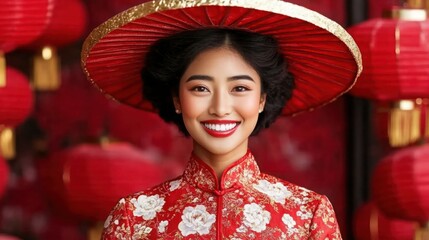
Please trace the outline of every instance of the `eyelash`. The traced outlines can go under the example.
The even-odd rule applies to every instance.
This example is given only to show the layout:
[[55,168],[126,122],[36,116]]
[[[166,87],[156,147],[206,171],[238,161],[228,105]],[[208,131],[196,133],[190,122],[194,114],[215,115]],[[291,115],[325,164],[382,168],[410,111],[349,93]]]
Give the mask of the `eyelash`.
[[207,88],[203,86],[194,86],[196,87],[192,87],[191,90],[191,91],[200,92],[207,92],[209,91],[208,88]]
[[[200,92],[210,92],[207,87],[203,86],[195,86],[190,89],[191,91]],[[236,86],[231,90],[234,92],[245,92],[251,90],[249,87],[243,86]]]
[[[245,86],[237,86],[233,88],[233,91],[238,92],[243,92],[248,91],[251,89]],[[238,90],[239,89],[241,90]]]

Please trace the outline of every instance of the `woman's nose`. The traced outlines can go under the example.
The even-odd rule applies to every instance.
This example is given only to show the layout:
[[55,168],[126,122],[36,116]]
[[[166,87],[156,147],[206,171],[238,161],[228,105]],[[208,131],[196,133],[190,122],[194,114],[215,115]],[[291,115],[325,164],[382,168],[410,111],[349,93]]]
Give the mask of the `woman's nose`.
[[213,96],[211,100],[209,111],[209,114],[218,116],[220,117],[225,116],[230,114],[232,110],[232,100],[229,94],[224,92],[216,92]]

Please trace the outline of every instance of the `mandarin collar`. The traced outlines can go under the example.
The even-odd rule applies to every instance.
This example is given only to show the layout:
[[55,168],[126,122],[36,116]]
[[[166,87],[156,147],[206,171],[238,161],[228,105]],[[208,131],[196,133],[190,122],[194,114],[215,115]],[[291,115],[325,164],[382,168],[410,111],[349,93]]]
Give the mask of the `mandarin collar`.
[[224,191],[238,188],[242,185],[248,184],[256,179],[260,174],[259,168],[251,152],[247,151],[245,155],[233,163],[225,169],[221,176],[220,185],[217,177],[213,169],[194,154],[191,155],[190,160],[184,172],[184,178],[193,185],[203,190],[217,193],[221,195]]

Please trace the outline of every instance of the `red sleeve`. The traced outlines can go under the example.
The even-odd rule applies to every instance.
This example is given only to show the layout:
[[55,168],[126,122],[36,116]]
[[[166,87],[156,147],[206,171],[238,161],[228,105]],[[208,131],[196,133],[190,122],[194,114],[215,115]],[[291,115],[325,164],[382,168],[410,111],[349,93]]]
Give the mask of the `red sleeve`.
[[338,224],[336,218],[334,210],[331,204],[326,196],[322,196],[318,205],[315,210],[310,228],[310,238],[308,239],[315,240],[340,240],[342,239]]
[[131,214],[129,205],[129,201],[125,201],[125,199],[121,199],[112,210],[110,214],[106,220],[104,224],[104,228],[102,236],[102,240],[131,240],[132,232],[132,228],[130,222],[130,214]]

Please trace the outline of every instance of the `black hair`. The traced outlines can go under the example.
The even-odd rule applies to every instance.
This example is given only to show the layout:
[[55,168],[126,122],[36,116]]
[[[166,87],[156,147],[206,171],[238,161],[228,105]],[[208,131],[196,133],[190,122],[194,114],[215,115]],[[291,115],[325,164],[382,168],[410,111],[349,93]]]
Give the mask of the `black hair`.
[[256,70],[261,80],[261,94],[266,93],[266,100],[263,112],[259,114],[259,118],[252,135],[256,135],[260,130],[268,127],[280,115],[287,100],[291,97],[294,86],[293,75],[287,71],[287,64],[276,40],[270,36],[243,30],[220,28],[207,28],[203,29],[184,31],[156,41],[148,51],[141,74],[143,83],[143,95],[146,100],[150,101],[160,116],[167,122],[174,122],[185,136],[189,136],[181,115],[176,113],[173,101],[173,96],[178,96],[180,79],[188,67],[198,54],[211,49],[226,47],[235,51],[242,56],[245,61]]

